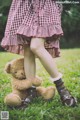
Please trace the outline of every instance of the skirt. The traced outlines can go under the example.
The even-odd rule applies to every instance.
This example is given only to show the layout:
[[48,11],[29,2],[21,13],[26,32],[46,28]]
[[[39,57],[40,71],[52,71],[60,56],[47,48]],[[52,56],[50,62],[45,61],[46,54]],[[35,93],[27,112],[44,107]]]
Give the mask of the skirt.
[[7,51],[12,53],[21,54],[23,55],[24,53],[24,46],[30,46],[30,42],[32,37],[44,38],[45,39],[45,43],[44,44],[45,48],[52,56],[53,57],[59,57],[60,51],[60,47],[59,42],[60,36],[64,35],[63,34],[63,31],[61,27],[61,20],[62,6],[61,4],[56,2],[56,0],[13,0],[10,8],[7,22],[3,39],[2,38],[1,46]]

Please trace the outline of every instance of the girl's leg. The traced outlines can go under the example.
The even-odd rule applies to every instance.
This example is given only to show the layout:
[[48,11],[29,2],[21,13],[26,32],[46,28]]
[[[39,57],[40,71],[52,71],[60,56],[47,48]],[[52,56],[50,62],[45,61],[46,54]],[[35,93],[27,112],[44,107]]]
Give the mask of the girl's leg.
[[31,42],[30,48],[35,55],[37,55],[43,65],[47,71],[50,75],[52,80],[55,84],[57,89],[62,101],[65,105],[72,106],[73,106],[77,103],[76,102],[75,98],[71,96],[71,95],[65,87],[63,82],[61,78],[62,77],[60,73],[59,73],[54,60],[52,57],[47,51],[44,46],[44,44],[45,40],[41,38],[33,38],[32,37]]
[[44,47],[44,44],[45,40],[41,38],[32,38],[30,47],[33,53],[37,55],[43,65],[47,71],[51,76],[52,77],[54,78],[58,76],[58,70],[55,63],[54,59],[52,57],[47,51]]
[[27,47],[25,44],[24,49],[24,66],[26,77],[27,79],[32,78],[36,77],[35,76],[36,68],[35,60],[35,56],[31,50],[30,51],[30,47]]

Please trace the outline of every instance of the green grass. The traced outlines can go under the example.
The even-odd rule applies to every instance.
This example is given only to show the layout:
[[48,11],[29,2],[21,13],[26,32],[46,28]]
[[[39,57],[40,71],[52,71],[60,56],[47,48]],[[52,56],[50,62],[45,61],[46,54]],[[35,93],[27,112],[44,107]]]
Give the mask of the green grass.
[[[10,115],[10,119],[8,120],[80,120],[80,49],[64,49],[66,50],[61,50],[61,56],[60,58],[56,58],[55,60],[59,69],[59,71],[63,73],[63,79],[65,83],[65,87],[66,85],[69,90],[70,90],[71,94],[78,98],[78,105],[75,107],[69,107],[63,106],[59,98],[57,91],[56,94],[52,101],[47,102],[45,101],[41,98],[34,99],[34,100],[26,109],[22,110],[15,109],[11,109],[6,106],[3,101],[4,100],[4,96],[10,92],[11,90],[11,86],[10,82],[11,76],[5,73],[3,69],[4,69],[5,64],[9,61],[15,58],[17,58],[21,57],[21,56],[9,53],[1,52],[0,55],[0,111],[9,111]],[[48,74],[41,64],[37,58],[37,75],[41,77],[42,77],[43,81],[43,86],[47,87],[45,86],[53,85],[49,80],[49,76]]]

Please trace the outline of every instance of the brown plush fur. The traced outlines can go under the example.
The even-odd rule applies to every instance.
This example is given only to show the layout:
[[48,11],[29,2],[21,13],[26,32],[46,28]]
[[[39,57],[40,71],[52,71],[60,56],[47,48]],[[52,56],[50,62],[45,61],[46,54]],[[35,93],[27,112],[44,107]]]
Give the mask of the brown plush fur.
[[25,75],[24,68],[24,58],[20,58],[18,59],[12,60],[12,61],[6,64],[5,69],[6,72],[12,75],[12,93],[8,94],[5,98],[4,100],[5,104],[9,105],[10,106],[17,106],[21,105],[22,101],[23,100],[27,98],[28,96],[28,88],[30,88],[33,86],[31,85],[36,86],[36,90],[40,96],[41,95],[44,99],[49,99],[53,97],[55,93],[55,88],[53,87],[49,87],[45,88],[40,86],[42,81],[38,77],[31,79],[28,80]]

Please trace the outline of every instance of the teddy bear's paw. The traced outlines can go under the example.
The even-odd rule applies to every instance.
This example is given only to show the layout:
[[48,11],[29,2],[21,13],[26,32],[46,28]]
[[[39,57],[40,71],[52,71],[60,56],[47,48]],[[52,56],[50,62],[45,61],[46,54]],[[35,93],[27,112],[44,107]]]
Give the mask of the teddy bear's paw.
[[46,88],[42,87],[37,87],[36,89],[41,96],[46,100],[48,100],[54,97],[55,93],[55,88],[52,86]]
[[36,78],[32,79],[32,82],[33,86],[37,86],[36,87],[41,85],[42,81],[40,77],[34,77]]
[[20,97],[16,94],[11,93],[7,95],[4,100],[4,103],[9,106],[13,107],[17,106],[20,106],[22,102]]
[[48,100],[54,97],[55,93],[55,88],[52,86],[48,87],[47,87],[44,94],[44,99],[47,99]]
[[37,92],[40,94],[44,94],[46,89],[47,88],[45,88],[41,86],[37,87],[36,88]]

